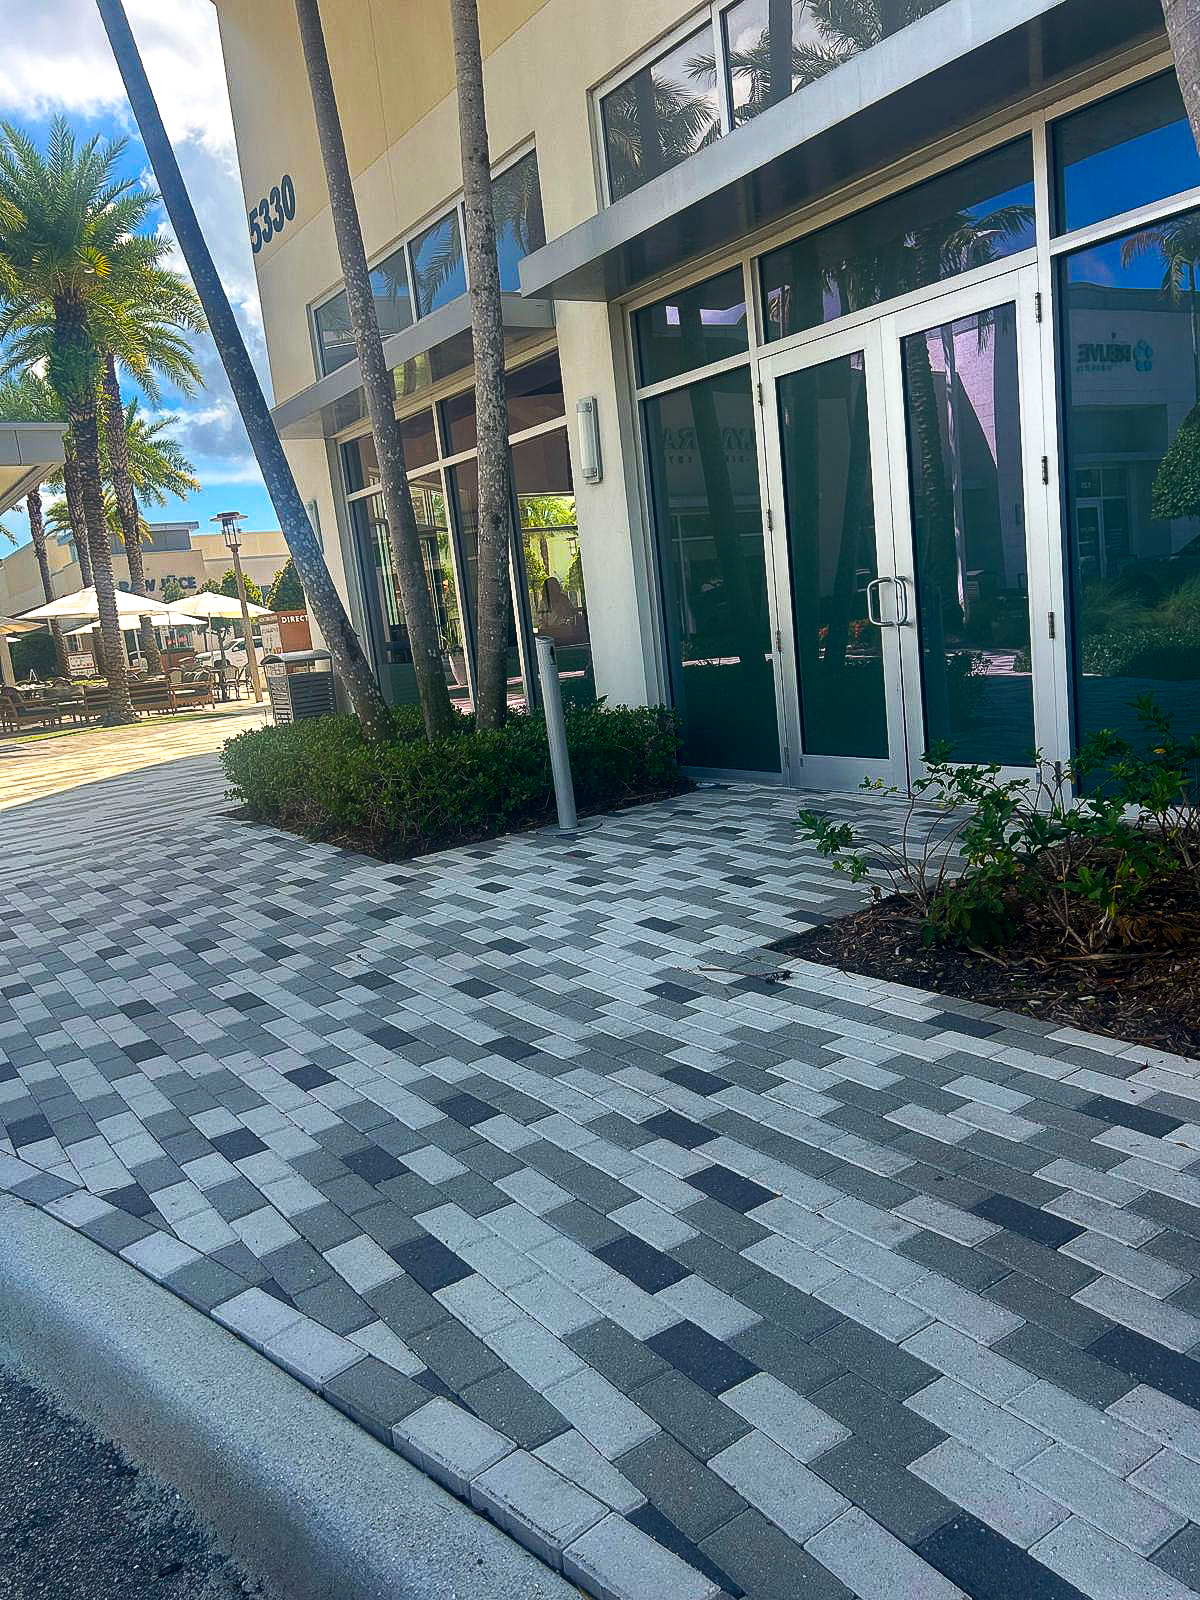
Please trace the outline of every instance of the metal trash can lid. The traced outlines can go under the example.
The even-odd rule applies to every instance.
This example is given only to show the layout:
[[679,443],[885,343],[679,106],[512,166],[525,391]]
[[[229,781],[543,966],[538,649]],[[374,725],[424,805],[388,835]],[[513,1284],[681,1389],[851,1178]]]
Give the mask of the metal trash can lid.
[[319,649],[310,649],[297,651],[274,653],[263,657],[263,665],[280,663],[287,664],[323,662],[330,662],[332,658],[330,651]]

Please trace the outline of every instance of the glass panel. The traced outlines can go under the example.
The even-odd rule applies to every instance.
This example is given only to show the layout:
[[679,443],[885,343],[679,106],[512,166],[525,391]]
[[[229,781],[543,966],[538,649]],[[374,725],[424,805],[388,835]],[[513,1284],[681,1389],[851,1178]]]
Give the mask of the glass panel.
[[[478,597],[478,488],[476,463],[471,461],[448,469],[456,511],[461,550],[464,558],[464,579],[467,591],[465,598],[474,632]],[[507,662],[508,686],[508,703],[514,707],[525,706],[526,698],[514,617],[510,605]]]
[[563,416],[565,411],[561,371],[557,351],[508,373],[506,383],[510,433],[515,434]]
[[869,47],[945,4],[947,0],[870,0],[866,3],[831,3],[820,0],[740,0],[722,15],[734,124],[744,123],[796,90],[814,82]]
[[566,429],[524,441],[512,448],[514,483],[520,520],[525,573],[534,630],[554,639],[564,698],[572,703],[586,703],[596,699],[586,602]]
[[442,404],[442,423],[448,454],[456,455],[475,448],[477,439],[474,389],[450,397]]
[[418,315],[422,317],[466,292],[465,268],[458,212],[456,208],[416,237],[410,246],[415,284]]
[[643,406],[650,479],[657,536],[673,702],[683,721],[686,761],[695,766],[764,772],[781,771],[751,380],[748,370],[738,369],[646,401]]
[[749,350],[744,279],[739,267],[633,314],[639,384],[650,385]]
[[1029,766],[1035,745],[1015,306],[1007,305],[905,338],[903,348],[926,747],[946,740],[956,761]]
[[406,467],[410,471],[433,463],[438,458],[438,452],[432,410],[424,410],[400,421],[400,429],[404,446]]
[[778,384],[785,495],[804,750],[806,754],[886,759],[889,749],[881,631],[868,618],[868,587],[878,576],[866,378],[863,355],[854,354],[787,375]]
[[[468,706],[470,702],[461,616],[453,575],[445,501],[440,478],[436,474],[411,485],[427,577],[442,644],[445,668],[453,699]],[[392,559],[382,496],[372,496],[352,506],[370,570],[374,572],[378,596],[381,639],[381,682],[390,704],[415,704],[418,699],[410,645]]]
[[600,108],[612,199],[616,200],[678,164],[688,156],[720,136],[721,130],[716,68],[711,27],[707,24],[602,99]]
[[765,255],[761,264],[766,339],[776,340],[1032,248],[1035,240],[1031,144],[1023,139]]
[[1185,733],[1200,727],[1200,415],[1194,413],[1200,393],[1200,210],[1066,257],[1061,266],[1071,567],[1075,612],[1076,728],[1082,736],[1106,727],[1135,737],[1139,728],[1131,704],[1137,695],[1151,691]]
[[1054,133],[1057,191],[1057,222],[1059,232],[1069,232],[1200,185],[1200,162],[1175,75],[1168,73],[1086,108],[1058,122]]
[[536,153],[530,153],[493,180],[493,206],[496,222],[498,259],[501,290],[519,293],[519,262],[545,243],[545,229]]
[[[385,338],[410,326],[413,321],[407,269],[402,246],[371,271],[371,285],[381,334]],[[328,374],[356,357],[347,299],[344,289],[314,312],[321,373]]]

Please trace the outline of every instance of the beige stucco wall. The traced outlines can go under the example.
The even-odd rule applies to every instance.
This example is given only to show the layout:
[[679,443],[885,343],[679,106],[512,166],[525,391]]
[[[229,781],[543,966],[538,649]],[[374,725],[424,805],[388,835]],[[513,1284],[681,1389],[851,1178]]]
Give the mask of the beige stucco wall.
[[[462,187],[448,0],[323,0],[322,13],[368,254],[374,259],[417,225],[443,211]],[[255,256],[276,403],[307,387],[316,379],[307,308],[339,283],[341,275],[292,0],[217,0],[247,208],[289,172],[297,189],[296,219]],[[598,189],[590,123],[590,91],[696,9],[681,0],[480,0],[490,142],[496,162],[533,139],[536,145],[548,237],[554,237],[597,211]],[[617,379],[609,308],[578,304],[558,307],[559,342],[573,455],[575,400],[587,394],[598,398],[607,468],[601,485],[577,484],[581,545],[598,685],[615,702],[638,703],[658,696],[646,574],[640,573],[641,513],[634,475],[620,448],[622,429],[628,439],[628,391]],[[330,473],[324,443],[287,445],[303,496],[318,501],[330,565],[340,565]]]

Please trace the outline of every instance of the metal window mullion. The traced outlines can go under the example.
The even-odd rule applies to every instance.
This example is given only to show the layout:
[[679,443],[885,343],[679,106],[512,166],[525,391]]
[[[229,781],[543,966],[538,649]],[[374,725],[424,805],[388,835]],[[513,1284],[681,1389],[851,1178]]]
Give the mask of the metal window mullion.
[[1165,220],[1200,207],[1200,187],[1193,187],[1176,195],[1138,207],[1110,218],[1106,218],[1070,233],[1057,236],[1048,242],[1047,248],[1050,255],[1054,257],[1107,242],[1129,232],[1138,231],[1158,221]]
[[724,373],[750,364],[752,358],[749,350],[697,368],[690,369],[685,373],[652,384],[636,387],[634,391],[635,399],[640,402]]

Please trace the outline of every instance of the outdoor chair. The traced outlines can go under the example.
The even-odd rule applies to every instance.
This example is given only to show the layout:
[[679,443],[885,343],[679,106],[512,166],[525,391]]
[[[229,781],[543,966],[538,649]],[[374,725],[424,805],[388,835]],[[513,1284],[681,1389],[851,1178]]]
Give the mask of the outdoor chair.
[[57,704],[40,697],[25,699],[9,691],[0,696],[0,713],[5,731],[19,731],[24,727],[45,727],[61,726],[62,714]]

